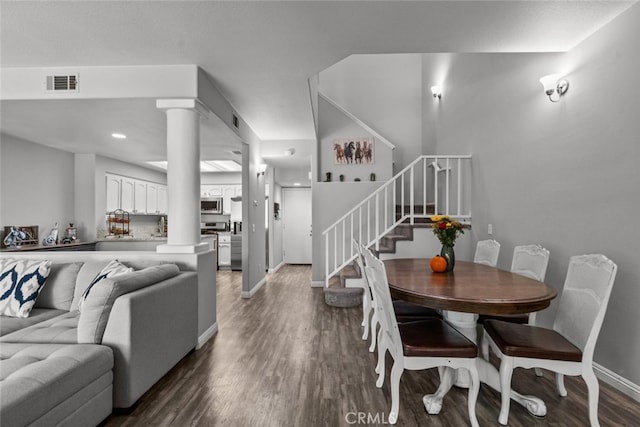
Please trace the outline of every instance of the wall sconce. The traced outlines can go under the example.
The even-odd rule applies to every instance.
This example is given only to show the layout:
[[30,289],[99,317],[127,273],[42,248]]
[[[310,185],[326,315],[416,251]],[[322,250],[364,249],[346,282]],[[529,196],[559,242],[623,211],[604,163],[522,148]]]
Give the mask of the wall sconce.
[[436,85],[431,87],[431,92],[434,98],[436,98],[441,99],[442,95],[442,90],[441,86]]
[[264,164],[259,164],[257,167],[257,178],[258,178],[262,175],[264,175],[267,167],[267,165],[263,163]]
[[558,102],[562,96],[566,93],[569,87],[568,81],[564,79],[560,79],[560,74],[551,74],[541,77],[540,81],[543,86],[545,93],[549,98],[551,102]]

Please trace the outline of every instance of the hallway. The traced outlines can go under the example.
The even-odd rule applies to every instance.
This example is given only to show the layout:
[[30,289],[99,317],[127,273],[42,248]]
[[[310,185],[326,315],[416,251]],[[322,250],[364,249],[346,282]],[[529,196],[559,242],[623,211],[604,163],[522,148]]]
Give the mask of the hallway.
[[[143,397],[130,415],[114,414],[105,421],[106,426],[280,426],[344,426],[356,424],[358,416],[371,422],[358,425],[385,425],[390,403],[388,379],[390,367],[387,363],[387,378],[382,390],[375,387],[375,356],[367,351],[368,344],[361,340],[361,308],[339,309],[324,305],[322,289],[310,288],[311,266],[286,266],[268,277],[268,283],[251,299],[240,299],[241,272],[218,271],[218,334],[200,350],[187,356]],[[511,405],[510,426],[588,426],[586,414],[586,387],[580,379],[566,378],[569,396],[562,399],[556,396],[551,374],[547,372],[542,380],[531,372],[520,370],[514,374],[513,383],[524,393],[537,395],[545,400],[549,411],[545,418],[534,418],[518,405]],[[435,416],[426,415],[422,402],[422,395],[437,389],[438,377],[436,370],[404,372],[400,385],[401,401],[398,426],[468,426],[466,411],[466,390],[453,389],[446,397],[442,414]],[[602,426],[632,426],[640,417],[640,405],[601,382],[599,419]],[[478,401],[477,414],[481,426],[498,426],[499,394],[483,385]]]

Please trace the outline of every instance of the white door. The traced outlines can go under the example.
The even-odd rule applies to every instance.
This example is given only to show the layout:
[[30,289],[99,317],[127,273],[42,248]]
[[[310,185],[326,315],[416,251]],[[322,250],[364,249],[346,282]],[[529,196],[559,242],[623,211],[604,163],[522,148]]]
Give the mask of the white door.
[[311,227],[312,221],[312,204],[311,189],[307,188],[285,188],[283,192],[282,218],[283,222],[283,238],[284,262],[290,264],[312,264],[312,231]]

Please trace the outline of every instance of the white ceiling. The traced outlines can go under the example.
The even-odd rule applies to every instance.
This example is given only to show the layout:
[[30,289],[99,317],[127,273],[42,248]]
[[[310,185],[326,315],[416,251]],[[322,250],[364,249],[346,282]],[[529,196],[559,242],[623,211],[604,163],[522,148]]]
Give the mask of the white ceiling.
[[[280,153],[284,146],[296,147],[296,154],[286,159],[269,161],[282,167],[308,165],[311,148],[305,147],[315,136],[307,79],[351,54],[454,52],[547,52],[568,50],[632,5],[633,1],[397,1],[82,1],[1,1],[0,25],[1,46],[0,61],[2,67],[27,67],[196,64],[206,71],[222,93],[263,142],[265,153]],[[165,117],[152,100],[2,101],[2,132],[74,152],[93,152],[134,162],[165,159]],[[203,159],[235,158],[229,152],[241,145],[238,139],[220,120],[209,120],[202,126]],[[109,135],[115,131],[126,133],[130,137],[123,142],[112,140]],[[274,140],[287,142],[270,145]]]

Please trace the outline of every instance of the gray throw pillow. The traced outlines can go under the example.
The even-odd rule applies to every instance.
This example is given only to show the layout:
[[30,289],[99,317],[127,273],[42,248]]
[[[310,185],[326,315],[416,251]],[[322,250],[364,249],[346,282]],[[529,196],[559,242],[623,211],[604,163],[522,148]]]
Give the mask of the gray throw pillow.
[[174,263],[149,267],[144,269],[107,278],[101,282],[100,286],[95,286],[84,301],[83,308],[80,314],[78,326],[78,343],[92,343],[101,344],[111,310],[116,299],[120,296],[176,276],[181,272]]
[[66,263],[52,264],[50,272],[44,287],[41,291],[35,305],[36,308],[47,308],[64,310],[69,311],[73,300],[76,280],[79,271],[83,264],[81,261],[74,263]]

